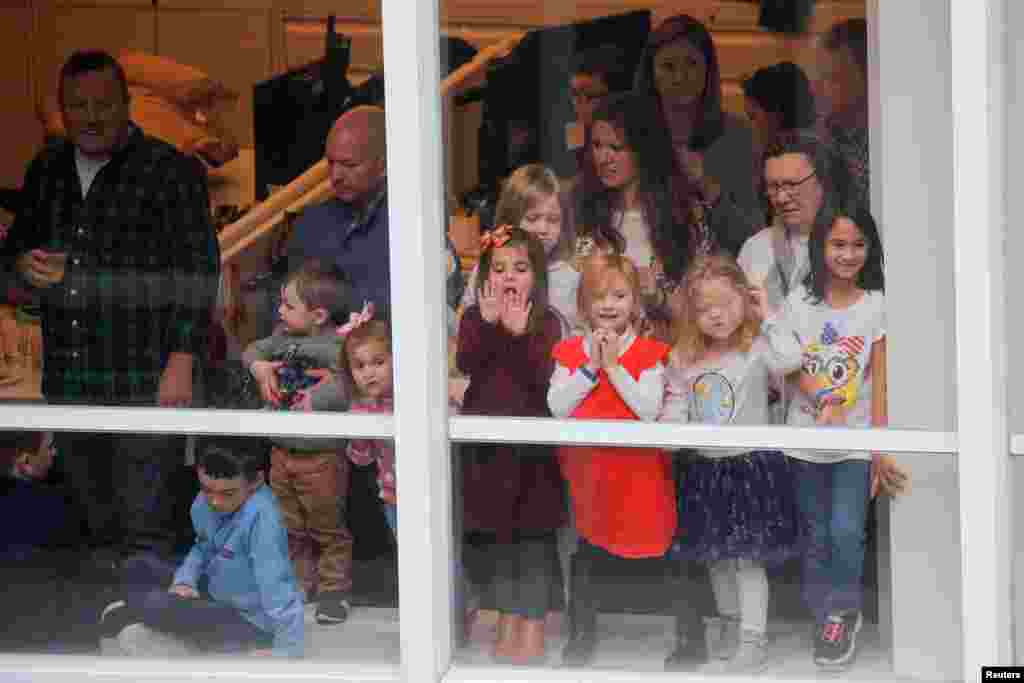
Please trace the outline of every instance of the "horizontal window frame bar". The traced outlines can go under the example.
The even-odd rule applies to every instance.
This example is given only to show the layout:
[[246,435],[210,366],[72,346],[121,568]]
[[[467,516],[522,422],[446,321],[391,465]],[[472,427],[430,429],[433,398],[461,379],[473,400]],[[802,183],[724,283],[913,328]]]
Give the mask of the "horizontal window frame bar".
[[210,680],[228,682],[277,681],[322,681],[331,683],[396,682],[402,681],[398,665],[347,662],[342,660],[288,660],[260,657],[206,658],[200,657],[177,660],[162,660],[157,667],[153,659],[142,658],[65,655],[26,655],[0,655],[0,678],[9,673],[17,675],[30,671],[32,680],[71,680],[71,676],[81,677],[85,671],[90,681],[122,680],[127,681],[167,681]]
[[649,423],[634,421],[559,420],[532,418],[460,416],[450,418],[450,440],[460,442],[527,443],[675,448],[733,448],[830,451],[841,450],[871,452],[952,455],[958,453],[958,441],[956,432],[896,429],[848,429],[832,427],[734,426],[723,427],[701,424]]
[[1009,451],[1011,455],[1016,456],[1024,455],[1024,434],[1011,434],[1010,441],[1010,447]]
[[285,411],[184,409],[149,407],[123,407],[28,404],[22,405],[0,404],[0,429],[149,434],[228,435],[272,437],[349,438],[394,438],[394,421],[391,415],[328,412],[290,413]]
[[[449,419],[449,439],[459,442],[528,443],[674,448],[733,448],[835,451],[840,440],[842,450],[951,455],[959,452],[956,432],[896,429],[848,429],[828,427],[739,426],[719,427],[714,425],[651,423],[632,421],[566,420],[539,418],[456,416]],[[317,438],[394,438],[394,418],[390,415],[322,412],[292,413],[281,411],[178,409],[148,407],[71,406],[36,404],[0,404],[0,428],[81,432],[216,435]],[[1010,448],[1015,455],[1024,455],[1024,435],[1015,435]]]

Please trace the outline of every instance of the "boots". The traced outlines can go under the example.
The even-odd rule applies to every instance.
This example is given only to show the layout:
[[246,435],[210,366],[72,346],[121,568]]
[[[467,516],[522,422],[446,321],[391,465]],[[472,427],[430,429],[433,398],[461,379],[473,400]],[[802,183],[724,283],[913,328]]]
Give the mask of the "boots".
[[591,557],[578,552],[571,557],[571,592],[568,612],[570,627],[569,639],[562,653],[562,662],[564,667],[579,668],[587,665],[593,657],[597,642],[597,607],[593,582],[593,562]]
[[695,583],[687,570],[692,568],[682,566],[677,562],[669,561],[666,567],[665,579],[669,594],[674,602],[673,610],[675,617],[675,647],[665,660],[665,671],[692,671],[706,663],[709,655],[706,626],[702,623],[701,614],[706,606],[701,601],[701,594],[699,582]]
[[694,620],[691,614],[676,613],[676,643],[674,649],[665,660],[665,670],[678,672],[687,671],[692,671],[708,662],[708,649],[705,626],[699,620]]
[[514,614],[501,612],[497,624],[497,637],[492,652],[493,658],[497,660],[518,660],[522,648],[521,643],[522,624],[524,620],[522,616]]
[[522,624],[521,631],[519,663],[523,665],[539,665],[543,663],[546,657],[545,630],[545,619],[525,619]]

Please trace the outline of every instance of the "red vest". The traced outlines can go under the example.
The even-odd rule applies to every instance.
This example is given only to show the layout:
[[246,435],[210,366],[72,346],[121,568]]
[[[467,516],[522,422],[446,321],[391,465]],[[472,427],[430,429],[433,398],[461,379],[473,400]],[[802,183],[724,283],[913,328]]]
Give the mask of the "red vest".
[[[670,456],[659,448],[587,447],[560,447],[559,452],[560,469],[569,484],[578,532],[587,541],[621,557],[645,558],[663,556],[671,544],[677,525],[676,496]],[[597,385],[571,414],[578,419],[638,419],[613,386],[604,369],[599,372]],[[670,347],[653,339],[638,337],[618,361],[634,379],[663,360],[670,351]],[[560,342],[553,351],[554,358],[573,373],[588,362],[581,336]]]

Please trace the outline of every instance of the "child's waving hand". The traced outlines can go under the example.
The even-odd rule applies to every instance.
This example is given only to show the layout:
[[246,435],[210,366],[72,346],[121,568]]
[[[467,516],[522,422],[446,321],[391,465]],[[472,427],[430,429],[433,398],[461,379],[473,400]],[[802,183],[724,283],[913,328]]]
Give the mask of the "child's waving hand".
[[529,317],[532,306],[532,302],[517,291],[508,295],[504,299],[504,303],[501,314],[501,320],[506,329],[512,334],[519,337],[525,333],[529,322]]

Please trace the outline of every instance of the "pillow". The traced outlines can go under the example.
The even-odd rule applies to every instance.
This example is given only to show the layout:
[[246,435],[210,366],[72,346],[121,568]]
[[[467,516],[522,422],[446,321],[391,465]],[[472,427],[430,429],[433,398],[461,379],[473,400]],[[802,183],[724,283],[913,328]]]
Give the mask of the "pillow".
[[210,111],[226,104],[233,105],[240,96],[220,82],[210,78],[206,73],[196,68],[164,57],[137,51],[122,51],[118,58],[124,69],[129,84],[142,86],[155,93],[161,95],[177,105],[191,116],[198,111],[201,116],[209,116]]

